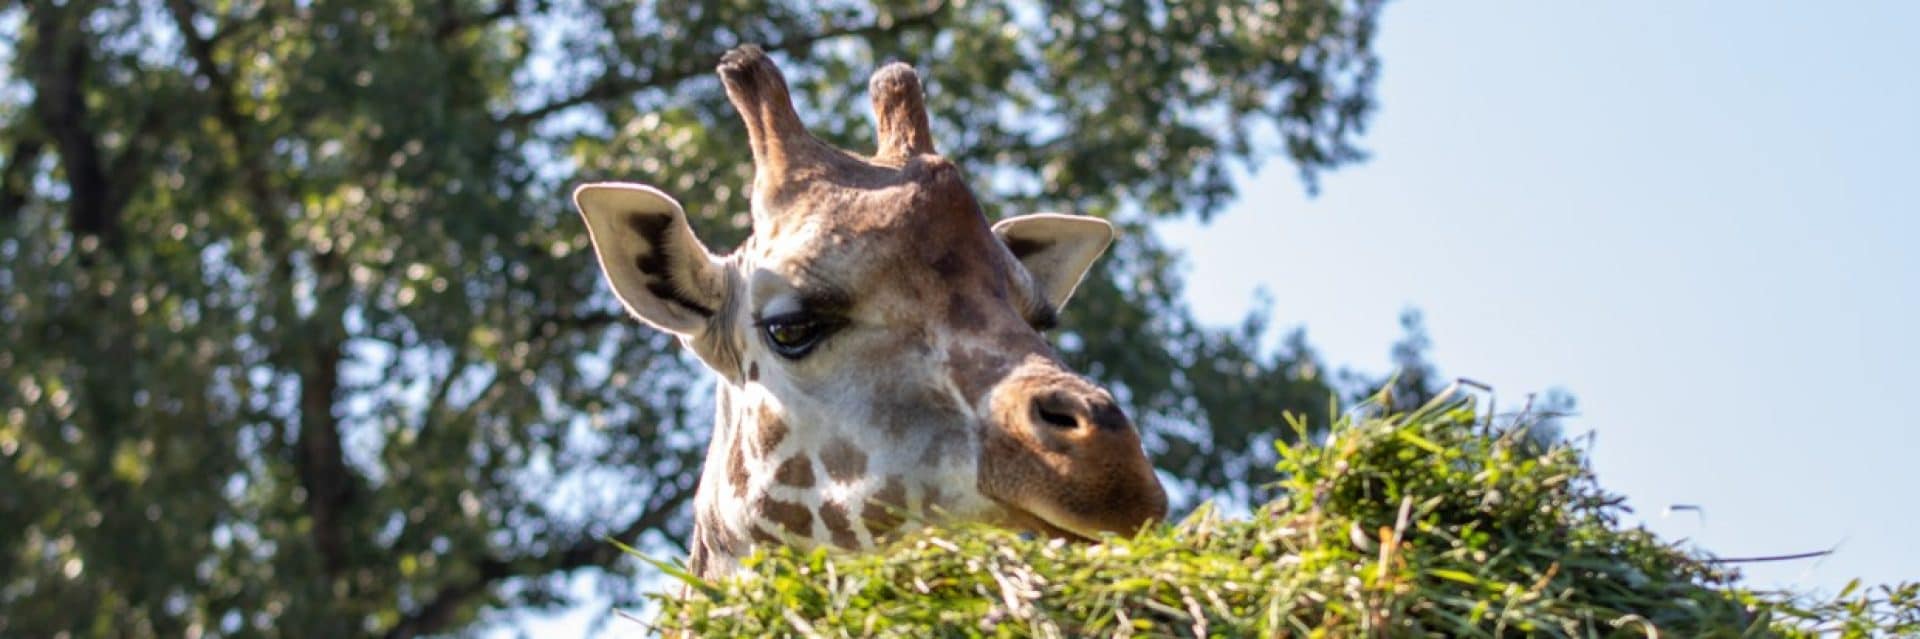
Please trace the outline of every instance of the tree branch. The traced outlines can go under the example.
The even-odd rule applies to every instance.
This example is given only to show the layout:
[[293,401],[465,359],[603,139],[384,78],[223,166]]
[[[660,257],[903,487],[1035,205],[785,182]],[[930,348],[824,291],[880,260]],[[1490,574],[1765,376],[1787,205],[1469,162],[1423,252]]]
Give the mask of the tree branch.
[[235,100],[230,80],[214,58],[213,43],[231,33],[236,27],[216,31],[212,36],[203,36],[191,25],[196,9],[190,0],[168,0],[167,5],[187,50],[201,76],[207,80],[207,90],[214,103],[215,118],[227,132],[245,180],[246,188],[260,210],[263,228],[271,247],[278,247],[283,233],[277,217],[270,214],[278,208],[273,206],[275,200],[265,168],[266,163],[255,161],[252,141],[248,133],[250,129]]
[[[480,561],[472,578],[446,587],[416,611],[404,617],[384,634],[385,639],[407,639],[440,631],[453,621],[455,614],[473,598],[482,594],[495,583],[510,577],[576,570],[585,567],[610,565],[623,555],[618,548],[607,542],[607,536],[585,534],[563,549],[543,555],[506,560],[491,558]],[[646,530],[663,527],[695,493],[690,487],[674,491],[652,501],[648,508],[610,537],[628,544]]]
[[338,372],[343,352],[338,340],[320,339],[308,364],[300,373],[300,426],[297,438],[296,467],[301,485],[306,491],[306,505],[311,521],[311,534],[325,574],[336,575],[348,565],[347,536],[344,512],[354,497],[355,487],[351,470],[345,465],[338,420],[333,411],[339,388]]
[[0,170],[0,224],[9,223],[18,216],[21,209],[25,204],[31,191],[31,172],[38,161],[43,145],[42,140],[29,135],[17,139],[8,154],[6,167]]
[[[492,10],[478,16],[468,17],[461,17],[451,0],[443,0],[441,4],[442,20],[435,29],[434,36],[435,41],[443,41],[471,28],[484,26],[503,19],[520,15],[518,0],[500,0],[500,4]],[[538,5],[544,6],[545,2],[537,2]]]
[[185,47],[189,55],[194,61],[198,71],[208,82],[208,88],[217,102],[216,116],[236,137],[241,129],[235,127],[238,111],[233,102],[229,82],[224,72],[215,62],[212,48],[213,42],[220,34],[209,37],[202,37],[192,25],[192,19],[197,10],[189,0],[168,0],[167,6],[185,43]]
[[110,194],[109,203],[114,211],[124,210],[144,177],[148,175],[152,167],[151,161],[157,154],[157,140],[168,106],[157,104],[150,100],[142,106],[143,112],[132,133],[127,136],[125,146],[107,168],[109,183],[116,186],[114,192]]
[[115,184],[109,182],[97,137],[88,129],[84,82],[91,60],[81,23],[85,15],[76,15],[77,7],[58,7],[48,4],[28,12],[36,36],[29,68],[37,68],[34,107],[54,142],[69,185],[68,220],[70,230],[78,236],[95,236],[109,251],[116,250],[120,242],[118,211],[112,207]]
[[[435,427],[438,423],[454,384],[463,376],[468,365],[468,359],[466,350],[455,349],[451,357],[445,374],[432,391],[426,404],[420,426],[422,431]],[[480,401],[477,396],[474,401]]]
[[[640,78],[621,75],[611,70],[590,84],[581,92],[534,108],[509,114],[500,121],[501,127],[520,128],[538,121],[561,110],[587,103],[614,99],[646,88],[671,86],[709,71],[722,52],[712,52],[703,56],[689,56],[679,60],[677,65],[664,69],[655,69],[648,77]],[[910,29],[934,26],[945,9],[946,3],[942,0],[924,11],[897,18],[882,18],[870,24],[831,28],[815,33],[802,35],[763,45],[767,52],[804,49],[825,40],[857,36],[871,38],[903,32]]]

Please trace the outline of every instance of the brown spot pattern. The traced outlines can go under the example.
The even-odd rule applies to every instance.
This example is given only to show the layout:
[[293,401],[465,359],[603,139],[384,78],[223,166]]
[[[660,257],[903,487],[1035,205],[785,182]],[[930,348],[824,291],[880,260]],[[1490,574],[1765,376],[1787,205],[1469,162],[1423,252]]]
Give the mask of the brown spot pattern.
[[745,461],[745,453],[740,442],[736,440],[733,446],[729,446],[727,469],[728,482],[735,498],[743,498],[746,493],[749,481]]
[[831,535],[833,544],[842,548],[851,549],[856,549],[860,548],[859,540],[846,514],[844,504],[837,502],[828,502],[822,506],[819,516]]
[[886,482],[882,489],[873,496],[863,510],[863,517],[871,533],[877,537],[885,534],[899,527],[903,520],[902,515],[907,507],[905,482],[898,476],[887,477]]
[[843,438],[836,438],[822,451],[821,460],[827,473],[834,481],[845,482],[854,480],[863,476],[867,470],[867,455],[850,441]]
[[691,547],[687,564],[689,571],[696,575],[705,575],[710,554],[707,544],[703,543],[701,535],[697,533]]
[[734,538],[717,509],[718,504],[710,501],[700,507],[700,513],[696,516],[695,537],[720,544],[712,547],[715,550],[731,550],[734,544]]
[[755,506],[763,520],[778,525],[797,537],[808,538],[812,537],[812,527],[813,513],[803,504],[790,502],[769,498],[761,498]]
[[811,459],[804,456],[794,456],[781,463],[775,474],[775,481],[781,484],[797,488],[807,488],[814,485],[815,478]]
[[716,557],[732,557],[742,549],[736,536],[724,523],[712,501],[705,501],[696,506],[695,524],[689,545],[689,569],[696,574],[706,576],[706,571],[714,562]]
[[769,458],[787,436],[789,429],[782,418],[769,407],[765,405],[760,405],[758,419],[759,427],[759,445],[756,452],[761,459]]
[[724,547],[717,538],[716,529],[712,527],[703,527],[696,530],[694,536],[692,554],[703,558],[723,551]]

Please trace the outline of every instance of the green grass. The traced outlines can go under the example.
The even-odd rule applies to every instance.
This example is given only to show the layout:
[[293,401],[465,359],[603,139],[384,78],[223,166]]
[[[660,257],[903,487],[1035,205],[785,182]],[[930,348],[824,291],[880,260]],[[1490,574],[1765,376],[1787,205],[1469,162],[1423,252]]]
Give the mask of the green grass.
[[1323,442],[1281,446],[1284,498],[1257,510],[1249,520],[1221,517],[1204,507],[1182,521],[1094,545],[1052,542],[985,527],[923,529],[872,555],[782,550],[748,559],[744,577],[710,584],[681,575],[695,595],[663,598],[654,627],[706,636],[1289,636],[1573,636],[1577,637],[1920,636],[1920,584],[1851,588],[1831,599],[1750,590],[1707,558],[1620,523],[1621,499],[1602,490],[1575,446],[1542,446],[1517,431],[1493,432],[1469,402],[1442,398],[1411,414],[1349,417],[1331,426]]

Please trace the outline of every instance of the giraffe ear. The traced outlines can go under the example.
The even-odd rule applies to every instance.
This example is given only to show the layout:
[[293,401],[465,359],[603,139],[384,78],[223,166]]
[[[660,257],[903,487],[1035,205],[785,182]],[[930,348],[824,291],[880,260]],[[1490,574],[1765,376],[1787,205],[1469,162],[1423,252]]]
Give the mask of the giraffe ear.
[[1062,309],[1092,264],[1105,250],[1114,239],[1114,230],[1111,224],[1101,218],[1050,213],[1039,213],[1005,219],[993,225],[992,230],[1033,277],[1040,290],[1054,309]]
[[607,281],[628,311],[651,325],[682,336],[693,336],[704,330],[725,299],[725,273],[721,265],[694,234],[679,203],[661,191],[642,184],[609,182],[582,185],[575,190],[573,200],[588,225],[589,235]]

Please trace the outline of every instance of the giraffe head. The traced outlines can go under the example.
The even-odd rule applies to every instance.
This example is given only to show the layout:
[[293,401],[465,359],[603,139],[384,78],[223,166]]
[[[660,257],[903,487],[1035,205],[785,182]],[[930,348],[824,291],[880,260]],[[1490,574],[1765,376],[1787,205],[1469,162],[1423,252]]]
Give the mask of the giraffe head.
[[1114,236],[1111,225],[1097,218],[1047,214],[1014,217],[990,226],[956,166],[935,154],[919,81],[910,66],[896,62],[877,71],[870,82],[880,150],[872,157],[858,157],[821,143],[802,127],[778,68],[755,46],[725,55],[718,70],[730,100],[746,124],[755,169],[751,202],[753,235],[731,255],[715,255],[692,233],[680,203],[654,188],[628,183],[587,184],[574,193],[605,276],[629,312],[676,336],[719,376],[718,420],[696,507],[696,553],[737,554],[753,543],[796,539],[863,547],[890,528],[888,510],[903,509],[933,518],[984,521],[1066,537],[1130,532],[1164,515],[1167,500],[1133,426],[1107,391],[1068,370],[1041,335]]

